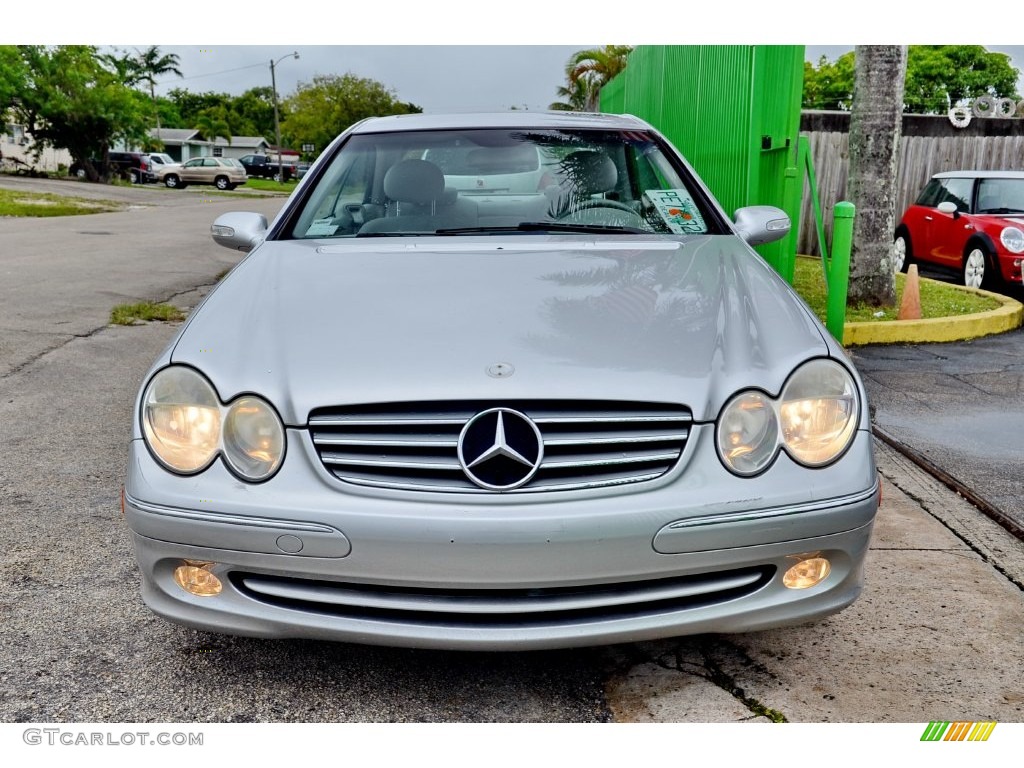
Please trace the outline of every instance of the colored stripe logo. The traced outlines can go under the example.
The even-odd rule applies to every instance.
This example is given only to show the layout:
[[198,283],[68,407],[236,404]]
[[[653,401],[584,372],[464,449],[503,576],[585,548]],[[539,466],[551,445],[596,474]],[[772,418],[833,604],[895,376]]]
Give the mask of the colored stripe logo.
[[993,721],[981,722],[938,722],[934,721],[929,723],[921,737],[920,741],[987,741],[997,723]]

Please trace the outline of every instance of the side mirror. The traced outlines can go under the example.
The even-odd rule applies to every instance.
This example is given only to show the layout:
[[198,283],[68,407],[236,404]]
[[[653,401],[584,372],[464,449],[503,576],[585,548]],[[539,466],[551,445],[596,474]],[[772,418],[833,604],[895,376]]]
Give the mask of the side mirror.
[[938,211],[947,214],[952,214],[954,218],[958,217],[958,209],[956,204],[950,201],[944,201],[937,206]]
[[247,252],[263,241],[268,225],[265,215],[248,212],[232,212],[221,215],[217,218],[211,227],[211,235],[216,243],[233,250],[238,250]]
[[779,208],[772,206],[759,206],[744,207],[736,210],[734,217],[734,223],[739,235],[751,246],[764,244],[776,241],[786,236],[791,228],[791,222],[789,216]]

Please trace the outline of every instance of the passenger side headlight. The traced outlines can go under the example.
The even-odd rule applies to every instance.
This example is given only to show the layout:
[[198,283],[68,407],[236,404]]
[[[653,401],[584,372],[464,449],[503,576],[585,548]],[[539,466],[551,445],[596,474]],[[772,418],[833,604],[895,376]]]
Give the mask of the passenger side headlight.
[[1020,228],[1009,226],[1003,229],[1000,234],[1000,239],[1005,248],[1012,253],[1020,253],[1024,252],[1024,233]]
[[860,405],[853,377],[844,367],[830,359],[816,359],[802,365],[788,379],[777,399],[756,390],[741,392],[731,399],[722,410],[716,430],[716,443],[721,458],[729,470],[741,476],[753,476],[765,470],[774,460],[780,450],[785,450],[796,462],[809,467],[825,466],[838,458],[851,443],[857,427]]
[[234,401],[228,410],[224,422],[223,435],[224,457],[234,471],[247,480],[258,481],[268,478],[276,471],[284,454],[284,433],[283,426],[273,409],[262,399],[252,396],[245,396]]
[[143,394],[141,419],[145,442],[159,462],[170,471],[180,474],[195,474],[207,468],[218,454],[223,454],[227,466],[245,481],[258,482],[268,479],[277,471],[284,457],[285,437],[283,424],[270,404],[255,395],[245,395],[224,406],[208,380],[192,368],[177,365],[164,368],[153,377]]

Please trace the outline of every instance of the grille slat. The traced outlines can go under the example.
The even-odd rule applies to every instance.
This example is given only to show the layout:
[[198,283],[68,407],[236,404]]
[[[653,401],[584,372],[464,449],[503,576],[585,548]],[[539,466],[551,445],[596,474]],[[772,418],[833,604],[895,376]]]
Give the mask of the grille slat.
[[697,597],[751,587],[763,579],[763,574],[756,570],[712,575],[708,578],[695,578],[563,589],[535,590],[531,592],[516,592],[511,590],[424,592],[362,588],[352,585],[253,576],[243,577],[242,582],[248,589],[262,595],[299,601],[344,606],[357,610],[369,608],[397,612],[444,614],[498,614],[505,615],[590,610]]
[[638,452],[630,455],[579,455],[560,457],[556,460],[546,458],[541,464],[541,469],[556,469],[598,467],[617,465],[654,462],[658,463],[675,461],[680,454],[676,451],[659,453],[653,452],[642,453]]
[[542,434],[544,458],[533,477],[522,486],[500,491],[514,493],[603,487],[652,480],[669,471],[679,459],[688,439],[692,416],[687,408],[671,404],[604,401],[462,401],[458,402],[400,403],[318,409],[309,418],[312,441],[324,465],[337,479],[358,485],[390,489],[472,493],[495,493],[470,481],[458,460],[458,441],[464,427],[475,415],[497,408],[511,409],[529,417]]

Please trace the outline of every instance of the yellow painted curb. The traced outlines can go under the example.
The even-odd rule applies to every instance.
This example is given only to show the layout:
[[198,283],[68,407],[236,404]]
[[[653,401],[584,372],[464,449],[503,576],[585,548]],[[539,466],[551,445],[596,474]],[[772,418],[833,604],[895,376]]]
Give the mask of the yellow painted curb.
[[[1020,327],[1024,321],[1024,305],[1009,297],[987,291],[960,286],[954,286],[960,290],[978,294],[997,300],[1002,305],[994,310],[967,315],[916,320],[861,322],[849,322],[844,325],[843,346],[902,343],[937,343],[965,340],[1009,331]],[[930,280],[922,277],[922,281]]]

